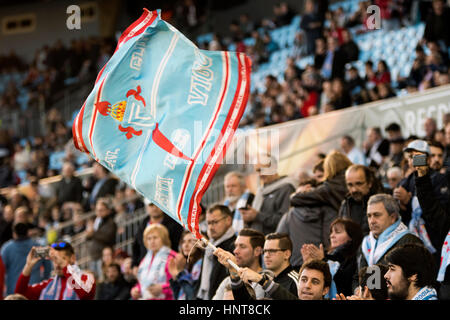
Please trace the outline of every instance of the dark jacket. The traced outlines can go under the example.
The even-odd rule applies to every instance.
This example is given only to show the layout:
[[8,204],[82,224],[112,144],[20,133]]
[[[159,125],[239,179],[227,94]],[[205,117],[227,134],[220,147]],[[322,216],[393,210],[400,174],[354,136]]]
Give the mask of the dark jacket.
[[[450,193],[448,181],[445,175],[440,173],[436,171],[433,171],[429,174],[431,183],[431,189],[435,199],[441,203],[441,205],[446,206],[449,204]],[[416,185],[415,181],[416,177],[416,174],[411,174],[402,180],[399,184],[401,186],[409,192],[411,192],[412,196],[416,195]],[[412,209],[410,200],[406,209],[407,210],[402,210],[401,214],[403,223],[408,225],[411,219]],[[427,224],[425,227],[428,228]],[[432,235],[428,232],[430,236]]]
[[[450,229],[450,205],[444,206],[437,200],[435,195],[432,191],[433,189],[430,174],[428,174],[422,177],[415,177],[415,184],[418,198],[422,211],[422,217],[425,222],[427,231],[429,235],[432,245],[436,248],[437,260],[436,262],[438,267],[440,264],[440,260],[441,250],[445,239]],[[444,279],[443,284],[450,285],[450,268],[447,268]],[[450,174],[447,173],[446,177],[449,185],[450,185]]]
[[123,279],[123,277],[119,277],[114,283],[108,282],[104,282],[99,284],[96,290],[96,300],[129,300],[131,296],[130,297],[130,292],[131,288],[130,284]]
[[359,54],[359,49],[357,44],[352,40],[350,40],[350,41],[341,45],[341,49],[344,54],[346,58],[346,62],[351,62],[357,60],[358,60]]
[[[386,139],[382,139],[382,140],[377,149],[376,150],[381,156],[385,157],[389,155],[390,149],[390,142]],[[370,152],[371,148],[370,148],[366,151],[365,155],[369,163],[368,166],[373,167],[378,169],[379,168],[379,164],[377,162],[370,158]]]
[[309,207],[324,206],[330,206],[334,211],[335,215],[337,215],[339,209],[342,201],[345,197],[348,191],[346,186],[345,177],[345,170],[343,170],[331,179],[326,181],[321,185],[315,189],[309,192],[303,193],[298,193],[294,195],[291,199],[291,205],[295,207],[301,207],[305,206]]
[[56,186],[56,194],[57,200],[60,205],[65,202],[72,201],[81,203],[83,190],[82,184],[81,180],[77,177],[72,177],[67,180],[64,178],[61,179]]
[[290,183],[286,183],[279,188],[275,190],[271,193],[264,196],[264,199],[258,215],[256,216],[255,220],[250,223],[246,227],[254,229],[260,231],[265,234],[271,233],[275,231],[279,222],[281,218],[289,209],[290,196],[295,190],[294,186]]
[[352,284],[352,280],[354,275],[358,270],[357,262],[356,257],[356,252],[351,252],[350,242],[347,243],[337,248],[333,251],[329,253],[325,254],[324,260],[326,261],[330,260],[339,262],[340,264],[339,268],[333,278],[338,293],[342,293],[346,296],[350,296],[353,295]]
[[294,270],[294,268],[290,265],[274,278],[274,281],[292,293],[292,294],[297,295],[297,290],[298,276],[299,278],[298,272]]
[[[209,278],[210,280],[210,284],[209,291],[207,295],[207,300],[211,300],[218,288],[221,282],[228,276],[228,272],[226,268],[221,264],[219,262],[216,256],[212,256],[213,262],[212,260],[213,265],[211,273]],[[234,234],[232,237],[224,241],[215,247],[225,250],[229,252],[233,252],[235,247],[234,244],[236,237]],[[202,278],[203,269],[204,263],[202,266],[202,271],[200,275],[200,280],[198,284],[200,286],[200,282]],[[203,259],[207,259],[206,255]]]
[[110,214],[103,219],[98,228],[91,237],[87,239],[91,240],[90,245],[89,252],[93,260],[99,260],[102,256],[102,251],[104,247],[111,246],[111,247],[115,244],[116,236],[117,226],[111,214]]
[[293,207],[281,219],[277,227],[276,232],[283,233],[287,233],[292,241],[293,245],[292,255],[289,262],[298,269],[303,263],[303,259],[300,250],[304,244],[313,244],[318,246],[322,243],[327,248],[329,244],[329,232],[331,223],[336,217],[335,210],[329,206],[323,205],[324,206],[310,207]]
[[[276,284],[282,287],[287,292],[291,295],[297,297],[298,293],[297,287],[298,279],[299,275],[290,264],[286,269],[285,269],[276,277],[273,280]],[[235,281],[231,280],[231,285],[233,293],[234,300],[244,301],[253,300],[243,282],[239,280]]]
[[[114,195],[115,193],[116,186],[118,182],[118,180],[114,178],[106,178],[106,180],[101,186],[95,195],[92,195],[92,191],[95,190],[95,185],[100,182],[100,180],[96,181],[97,182],[93,185],[89,199],[88,199],[91,205],[96,202],[97,199],[110,195]],[[93,199],[90,198],[93,196]]]
[[[410,243],[423,245],[423,242],[419,238],[412,234],[408,233],[401,238],[388,250],[386,252],[376,263],[383,264],[387,265],[385,258],[387,254],[397,247]],[[352,292],[359,284],[359,280],[358,271],[365,267],[369,266],[362,251],[362,244],[358,250],[357,257],[357,261],[358,267],[353,277]]]
[[443,40],[447,47],[450,46],[450,27],[449,23],[450,19],[450,9],[446,6],[442,15],[440,16],[436,15],[433,11],[428,16],[426,21],[426,25],[423,38],[429,41],[436,41]]
[[[148,215],[141,224],[134,237],[134,240],[132,246],[132,266],[139,266],[141,261],[147,253],[147,249],[144,244],[143,239],[143,234],[145,229],[148,225],[150,218]],[[165,214],[161,224],[167,228],[169,233],[169,237],[171,241],[171,249],[178,252],[178,247],[181,235],[183,230],[182,226],[177,223],[170,217]]]
[[368,223],[367,214],[367,204],[368,200],[372,194],[368,194],[361,201],[357,201],[350,195],[345,198],[342,202],[339,212],[339,217],[346,218],[350,219],[360,225],[364,236],[369,234],[370,231]]

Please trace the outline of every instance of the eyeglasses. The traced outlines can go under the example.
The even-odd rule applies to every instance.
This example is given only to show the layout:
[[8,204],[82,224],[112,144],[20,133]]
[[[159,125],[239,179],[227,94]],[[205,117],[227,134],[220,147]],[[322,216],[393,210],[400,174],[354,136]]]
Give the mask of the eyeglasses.
[[60,248],[65,248],[68,244],[65,242],[61,242],[57,243],[54,243],[50,246],[55,249]]
[[210,226],[218,224],[220,221],[226,219],[224,218],[228,218],[226,216],[221,218],[217,220],[215,220],[207,221],[207,225]]
[[288,249],[264,249],[263,252],[263,254],[275,254],[277,252],[281,251],[285,251]]

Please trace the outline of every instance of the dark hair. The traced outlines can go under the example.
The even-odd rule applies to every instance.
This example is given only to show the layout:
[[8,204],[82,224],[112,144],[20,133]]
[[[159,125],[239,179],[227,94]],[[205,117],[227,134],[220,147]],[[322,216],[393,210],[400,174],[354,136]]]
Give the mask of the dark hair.
[[345,218],[337,218],[330,224],[330,235],[332,230],[335,225],[339,224],[343,225],[346,232],[351,239],[351,241],[347,245],[346,256],[351,257],[355,256],[360,245],[363,239],[363,234],[360,225],[352,220]]
[[116,269],[119,274],[121,274],[121,268],[119,264],[115,263],[112,263],[107,266],[107,268],[108,268],[112,267]]
[[314,179],[308,179],[299,183],[299,186],[311,185],[312,187],[316,187],[317,185],[317,181]]
[[71,244],[65,241],[60,241],[62,242],[54,242],[60,244],[62,243],[65,244],[64,247],[58,246],[58,245],[54,247],[52,246],[55,250],[60,251],[61,251],[65,252],[66,256],[70,257],[71,256],[75,254],[74,248],[71,245]]
[[425,246],[411,243],[395,248],[386,255],[385,260],[388,263],[402,267],[402,273],[405,278],[408,278],[414,275],[417,275],[417,279],[415,282],[415,287],[420,288],[427,286],[433,286],[435,283],[436,270],[433,256]]
[[[189,272],[191,271],[194,265],[198,260],[202,258],[203,252],[203,251],[196,247],[192,249],[188,260],[187,258],[189,257],[184,257],[187,259],[186,268]],[[183,240],[186,235],[192,233],[188,230],[184,230],[181,235],[180,237],[179,246],[180,250],[178,250],[182,253],[181,247]]]
[[228,216],[232,218],[233,217],[232,213],[228,207],[229,206],[227,206],[220,204],[214,204],[208,209],[208,213],[212,213],[217,210],[218,210],[224,215]]
[[427,141],[427,143],[429,146],[430,147],[435,147],[441,149],[443,152],[444,150],[444,146],[439,141],[431,140],[429,141]]
[[386,125],[385,131],[387,132],[391,131],[400,132],[401,130],[401,129],[400,125],[394,122],[392,123],[390,123],[387,127]]
[[330,271],[329,266],[327,262],[321,260],[313,259],[314,260],[309,260],[305,262],[304,262],[299,271],[299,280],[304,269],[310,269],[319,271],[323,274],[324,280],[324,289],[325,287],[329,287],[331,286],[332,278]]
[[18,223],[13,226],[13,231],[17,236],[19,238],[23,238],[27,237],[28,232],[29,228],[26,223]]
[[317,163],[315,165],[313,169],[313,172],[317,171],[324,172],[324,161],[323,159],[321,160]]
[[[387,300],[388,296],[387,282],[385,281],[384,276],[388,270],[388,266],[381,264],[376,264],[368,268],[367,266],[361,268],[358,274],[359,278],[359,285],[361,286],[361,290],[364,290],[364,287],[367,286],[372,296],[375,300]],[[377,274],[371,271],[376,267],[380,270],[380,279],[376,279],[380,285],[380,288],[375,288],[367,281]]]
[[354,164],[347,168],[346,173],[350,171],[354,171],[361,170],[364,172],[366,182],[371,184],[371,187],[369,192],[370,194],[374,194],[382,192],[383,190],[382,184],[376,176],[376,173],[374,169],[370,167],[358,164]]
[[257,247],[259,247],[263,248],[265,240],[264,235],[262,232],[249,228],[244,228],[239,232],[239,236],[243,236],[250,237],[250,243],[253,249]]
[[347,143],[353,146],[355,145],[355,141],[354,140],[351,136],[347,135],[345,135],[341,138],[347,141]]
[[293,248],[293,245],[291,240],[288,234],[286,233],[271,233],[267,235],[266,236],[266,241],[269,240],[279,240],[279,245],[280,249],[289,250],[292,252]]

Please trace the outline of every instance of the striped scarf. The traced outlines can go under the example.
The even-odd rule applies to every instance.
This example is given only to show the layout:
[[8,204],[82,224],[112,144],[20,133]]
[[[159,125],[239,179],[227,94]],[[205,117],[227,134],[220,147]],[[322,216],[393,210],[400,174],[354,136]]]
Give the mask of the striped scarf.
[[362,246],[362,251],[367,262],[369,267],[377,263],[391,247],[395,245],[404,235],[410,233],[406,225],[401,222],[401,219],[398,219],[393,225],[389,226],[386,230],[381,233],[376,240],[372,232],[363,239]]
[[412,299],[413,300],[438,300],[437,295],[437,293],[435,289],[431,287],[422,287],[418,292]]
[[[61,277],[57,276],[55,276],[55,278],[42,290],[40,295],[39,300],[59,300],[61,290],[62,286],[61,281],[62,283]],[[66,286],[63,295],[62,300],[79,300],[79,299],[75,291],[67,285],[66,281]]]
[[421,217],[422,213],[422,209],[420,206],[417,196],[412,197],[412,218],[409,224],[409,229],[411,233],[415,235],[421,239],[427,249],[433,254],[437,251],[433,246],[430,239],[426,229],[424,220]]
[[152,250],[148,250],[144,258],[139,265],[137,277],[139,282],[144,299],[160,298],[164,298],[163,293],[161,297],[153,297],[147,289],[150,285],[155,284],[163,284],[167,282],[167,278],[165,268],[171,249],[165,246],[164,246],[154,255]]
[[440,282],[444,281],[444,279],[447,267],[450,265],[450,231],[449,231],[443,245],[441,253],[441,260],[440,267],[437,280]]

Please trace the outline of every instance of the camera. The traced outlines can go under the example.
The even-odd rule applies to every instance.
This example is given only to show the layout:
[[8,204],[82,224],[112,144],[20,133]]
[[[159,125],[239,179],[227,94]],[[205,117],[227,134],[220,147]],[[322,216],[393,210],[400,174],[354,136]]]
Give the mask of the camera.
[[420,154],[422,155],[417,155],[413,156],[413,166],[416,167],[422,166],[426,166],[428,165],[427,160],[427,155],[425,154]]
[[48,257],[49,257],[49,248],[47,247],[39,247],[35,248],[35,257],[40,257],[38,258],[44,259]]

